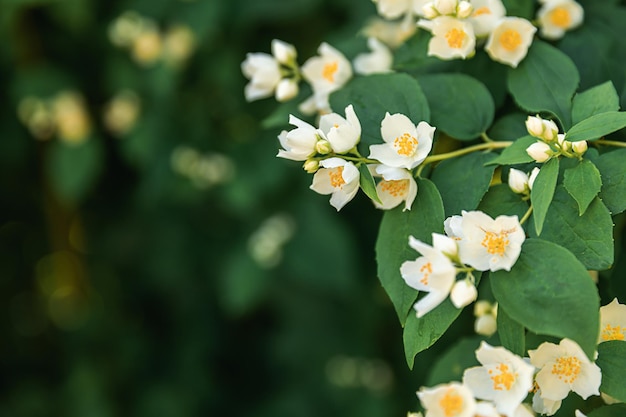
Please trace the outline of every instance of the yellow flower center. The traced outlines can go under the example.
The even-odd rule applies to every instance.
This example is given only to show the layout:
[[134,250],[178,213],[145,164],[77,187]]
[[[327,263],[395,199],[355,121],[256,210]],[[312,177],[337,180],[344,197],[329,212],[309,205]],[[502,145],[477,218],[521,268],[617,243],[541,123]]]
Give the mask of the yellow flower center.
[[412,156],[415,152],[417,148],[418,144],[418,140],[414,137],[408,133],[405,133],[398,137],[394,139],[394,148],[396,148],[396,152],[400,155],[405,156]]
[[407,193],[409,185],[409,179],[404,179],[402,180],[385,180],[380,183],[380,187],[382,191],[387,193],[394,197],[405,196]]
[[429,261],[420,268],[420,271],[423,275],[421,280],[419,281],[424,285],[428,286],[428,279],[430,275],[432,272],[432,264]]
[[608,323],[602,331],[601,337],[603,341],[617,340],[624,341],[625,337],[626,327],[616,326],[612,326]]
[[328,174],[330,178],[330,183],[334,188],[338,188],[342,187],[345,183],[345,181],[342,175],[344,167],[337,167],[335,168],[329,169]]
[[334,82],[334,76],[338,69],[338,62],[336,61],[332,61],[334,62],[326,63],[324,66],[322,70],[322,77],[331,83]]
[[493,232],[485,231],[485,235],[481,243],[482,246],[486,248],[487,252],[492,255],[496,254],[500,256],[503,256],[510,241],[508,238],[509,233],[513,232],[515,229],[503,231],[497,234]]
[[569,11],[564,7],[557,7],[550,13],[549,18],[552,24],[558,27],[565,29],[569,27],[571,23],[571,17]]
[[458,394],[451,388],[450,388],[440,400],[439,403],[443,412],[446,417],[452,417],[456,415],[462,411],[464,403],[462,397]]
[[551,373],[558,376],[558,378],[564,382],[572,384],[575,381],[579,374],[581,370],[581,361],[577,357],[569,356],[565,356],[557,359],[555,363],[553,364]]
[[517,374],[510,371],[508,365],[501,363],[494,369],[496,370],[490,369],[488,372],[493,383],[493,389],[498,391],[503,390],[509,391],[512,387],[516,380]]
[[444,35],[450,48],[458,49],[461,48],[466,37],[466,33],[462,30],[455,28],[450,30]]
[[487,14],[491,14],[491,9],[490,11],[489,7],[484,6],[474,11],[473,15],[474,17]]
[[503,48],[508,51],[514,51],[522,42],[522,38],[520,34],[515,30],[511,29],[507,29],[500,35],[499,40],[500,43]]

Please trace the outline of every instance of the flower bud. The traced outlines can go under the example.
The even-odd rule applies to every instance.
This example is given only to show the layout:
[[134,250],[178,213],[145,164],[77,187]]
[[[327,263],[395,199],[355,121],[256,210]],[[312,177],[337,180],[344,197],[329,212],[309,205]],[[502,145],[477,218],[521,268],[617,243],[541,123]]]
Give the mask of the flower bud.
[[567,151],[571,150],[572,146],[572,142],[565,140],[565,134],[558,134],[557,137],[557,141],[558,145],[563,151]]
[[456,13],[457,5],[459,0],[434,0],[434,6],[441,15],[452,15]]
[[497,330],[497,322],[496,318],[492,315],[488,314],[489,315],[484,315],[477,318],[474,324],[475,333],[489,337],[494,334]]
[[477,291],[475,286],[468,280],[462,280],[456,282],[453,286],[450,293],[450,298],[452,302],[456,308],[462,308],[466,306],[472,302],[477,299]]
[[460,1],[457,7],[456,14],[458,19],[464,19],[470,16],[473,12],[473,7],[469,1],[463,0],[461,1]]
[[312,174],[316,172],[319,168],[319,161],[312,159],[308,159],[303,165],[303,169],[308,173]]
[[536,178],[540,170],[539,168],[535,167],[531,172],[529,176],[528,184],[529,190],[532,190],[533,185]]
[[570,142],[572,147],[572,149],[576,154],[581,155],[582,155],[587,151],[588,147],[587,141],[583,140],[582,141]]
[[427,2],[422,8],[422,15],[427,19],[433,19],[439,16],[439,13],[435,7],[434,2]]
[[550,120],[542,120],[543,129],[543,133],[542,138],[547,142],[549,142],[553,141],[558,134],[558,127],[554,121]]
[[525,123],[527,130],[530,135],[538,138],[542,138],[544,130],[544,127],[541,118],[534,116],[528,116],[528,117]]
[[275,93],[275,97],[277,101],[282,102],[288,101],[294,98],[298,94],[299,90],[298,83],[294,79],[284,78],[277,84]]
[[321,139],[316,143],[315,148],[318,153],[323,155],[328,154],[332,152],[332,147],[329,141],[325,139]]
[[544,142],[538,141],[526,148],[526,152],[537,162],[541,163],[545,162],[551,158],[552,154],[552,150],[550,146]]
[[491,311],[493,306],[492,305],[489,301],[483,300],[482,300],[475,302],[473,314],[477,317],[480,317],[487,314],[490,314]]
[[528,184],[529,182],[529,178],[527,174],[517,169],[511,168],[509,172],[508,183],[512,191],[518,194],[523,194],[528,192],[529,188]]
[[295,61],[297,54],[295,47],[292,45],[277,39],[273,39],[271,45],[272,54],[276,59],[276,60],[282,64],[289,65]]

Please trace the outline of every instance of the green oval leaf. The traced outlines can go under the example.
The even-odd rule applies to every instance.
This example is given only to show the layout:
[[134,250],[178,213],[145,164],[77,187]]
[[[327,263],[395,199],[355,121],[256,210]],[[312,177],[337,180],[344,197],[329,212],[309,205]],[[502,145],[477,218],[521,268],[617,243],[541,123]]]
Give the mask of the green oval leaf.
[[474,78],[464,74],[434,74],[417,77],[430,105],[432,125],[454,138],[461,140],[472,140],[484,133],[493,122],[495,109],[493,99],[488,89],[480,82]]
[[596,86],[574,96],[573,102],[572,115],[573,123],[575,124],[594,115],[606,112],[619,111],[619,97],[612,82],[608,81]]
[[541,233],[546,216],[554,194],[559,171],[559,158],[553,158],[542,166],[533,185],[531,192],[531,201],[533,208],[533,217],[535,228],[537,235]]
[[535,39],[526,57],[517,68],[509,70],[507,81],[508,88],[517,104],[523,109],[532,113],[548,112],[554,115],[559,119],[566,130],[571,126],[571,101],[579,83],[579,74],[575,65],[569,57],[556,48],[544,42]]
[[511,145],[503,149],[502,153],[497,157],[487,162],[487,165],[495,164],[500,165],[511,165],[531,162],[535,161],[526,151],[527,148],[538,140],[537,138],[527,135],[519,138],[512,143]]
[[360,180],[360,186],[363,191],[371,200],[381,203],[381,202],[377,194],[376,185],[375,181],[367,165],[362,164],[359,166]]
[[602,154],[595,162],[597,167],[600,171],[602,182],[600,197],[612,214],[616,214],[620,213],[626,209],[626,170],[624,164],[626,160],[626,149],[620,149]]
[[600,391],[622,402],[626,402],[626,384],[624,384],[624,372],[626,369],[626,342],[614,340],[600,343],[598,346],[598,357],[595,363],[602,369],[602,382],[600,387]]
[[523,325],[510,317],[504,308],[500,305],[498,308],[497,321],[497,330],[500,341],[503,347],[504,347],[513,353],[522,357],[526,355],[525,342],[525,329]]
[[502,270],[493,273],[490,279],[494,297],[511,318],[533,332],[563,338],[569,338],[577,342],[590,358],[594,357],[598,337],[600,301],[595,284],[589,277],[586,269],[571,252],[556,244],[539,239],[527,239],[523,244],[520,256],[510,272]]
[[591,141],[596,140],[606,135],[614,132],[626,127],[626,112],[611,111],[594,115],[578,123],[568,130],[565,136],[565,139],[573,142],[584,140]]
[[430,180],[422,179],[418,182],[418,193],[410,211],[402,211],[402,206],[385,212],[382,219],[376,244],[376,257],[378,268],[378,275],[382,285],[392,302],[402,325],[406,322],[407,315],[415,300],[418,292],[407,285],[400,275],[400,266],[404,261],[415,259],[420,255],[408,245],[408,237],[411,235],[423,241],[430,242],[432,232],[443,233],[444,211],[441,197],[435,185]]
[[563,184],[568,192],[574,199],[578,203],[579,213],[582,216],[589,205],[599,193],[601,189],[602,183],[600,172],[592,162],[588,160],[583,160],[573,168],[566,169],[564,172],[564,180]]

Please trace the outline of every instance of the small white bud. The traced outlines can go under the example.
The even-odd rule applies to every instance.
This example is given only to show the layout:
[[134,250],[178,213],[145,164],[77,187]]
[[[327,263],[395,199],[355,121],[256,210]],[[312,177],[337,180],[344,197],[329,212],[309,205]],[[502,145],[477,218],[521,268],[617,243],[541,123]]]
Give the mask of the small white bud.
[[529,176],[528,185],[529,189],[532,190],[533,185],[536,178],[540,170],[538,167],[534,167]]
[[567,151],[571,150],[572,146],[572,142],[565,140],[565,134],[558,134],[557,137],[557,141],[558,145],[563,151]]
[[576,154],[581,155],[582,155],[587,151],[588,147],[587,141],[583,140],[582,141],[570,142],[572,147],[572,149]]
[[299,90],[298,83],[294,79],[284,78],[277,84],[275,93],[275,97],[277,101],[282,102],[288,101],[294,98],[298,94]]
[[316,172],[319,168],[319,161],[311,159],[306,161],[303,165],[303,169],[308,173],[312,174]]
[[473,12],[473,7],[469,1],[463,0],[461,1],[460,1],[457,7],[457,18],[462,19],[464,19],[470,16]]
[[460,280],[455,283],[452,288],[450,294],[450,298],[452,302],[456,308],[462,308],[468,305],[472,302],[476,300],[477,296],[477,291],[475,286],[468,280]]
[[332,152],[332,147],[329,141],[325,139],[321,139],[316,143],[315,148],[318,153],[323,155],[328,154]]
[[543,130],[543,134],[542,138],[547,142],[549,142],[553,141],[558,134],[558,127],[554,121],[550,120],[542,120]]
[[475,303],[474,308],[474,312],[473,312],[476,317],[479,317],[490,313],[493,307],[491,303],[488,301],[484,300],[480,300]]
[[526,148],[526,152],[537,162],[541,163],[545,162],[551,158],[552,154],[552,150],[550,146],[544,142],[538,141]]
[[434,5],[438,12],[442,15],[452,15],[456,13],[457,5],[459,0],[434,0]]
[[422,8],[422,15],[427,19],[433,19],[439,16],[439,13],[435,7],[434,2],[427,2]]
[[512,191],[518,194],[523,194],[528,192],[529,188],[528,184],[529,182],[529,178],[527,174],[517,169],[511,168],[509,172],[508,183]]
[[544,125],[543,127],[542,119],[536,116],[528,116],[525,123],[527,130],[530,135],[538,138],[542,138],[544,130]]
[[477,318],[474,324],[474,328],[476,333],[481,335],[488,336],[488,337],[494,334],[497,330],[497,320],[493,315],[487,314]]
[[273,39],[271,45],[272,54],[276,60],[282,64],[289,65],[295,61],[297,54],[295,47],[292,45],[277,39]]

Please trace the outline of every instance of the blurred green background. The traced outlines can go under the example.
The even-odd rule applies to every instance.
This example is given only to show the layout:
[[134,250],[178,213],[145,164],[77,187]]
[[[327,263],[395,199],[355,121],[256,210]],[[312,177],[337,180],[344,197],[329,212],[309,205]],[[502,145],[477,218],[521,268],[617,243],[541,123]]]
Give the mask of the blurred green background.
[[248,52],[270,52],[270,40],[277,38],[296,45],[300,63],[314,54],[320,42],[327,41],[352,56],[366,41],[357,33],[375,10],[371,1],[289,0],[0,0],[0,97],[0,374],[0,416],[136,417],[205,416],[395,416],[417,407],[415,392],[423,382],[431,353],[426,353],[412,374],[403,360],[401,328],[375,274],[374,243],[381,214],[361,195],[338,215],[326,200],[308,189],[310,178],[297,163],[277,159],[277,135],[286,125],[289,108],[282,108],[267,129],[260,123],[279,108],[273,99],[245,103],[240,65]]

